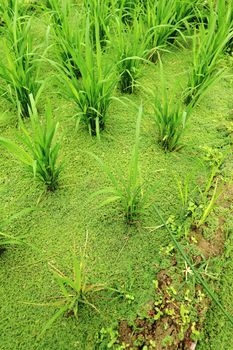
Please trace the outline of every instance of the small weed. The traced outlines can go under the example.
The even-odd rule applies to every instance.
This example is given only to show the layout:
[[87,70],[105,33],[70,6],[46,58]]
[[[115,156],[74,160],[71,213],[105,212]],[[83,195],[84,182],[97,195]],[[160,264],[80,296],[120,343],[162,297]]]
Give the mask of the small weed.
[[71,278],[65,274],[52,264],[50,263],[49,265],[53,273],[55,279],[60,289],[61,294],[60,301],[53,305],[59,306],[59,309],[48,322],[47,322],[40,335],[41,336],[47,331],[58,318],[65,314],[70,316],[71,315],[78,319],[81,305],[89,306],[93,309],[98,312],[98,310],[95,305],[90,302],[89,299],[94,294],[105,289],[104,285],[96,284],[88,284],[85,269],[85,264],[84,260],[87,242],[87,238],[86,240],[85,247],[79,259],[73,254],[73,274]]
[[225,156],[220,150],[205,146],[203,148],[202,146],[203,154],[203,160],[207,163],[208,167],[209,175],[209,179],[206,185],[205,192],[206,194],[214,184],[214,182],[215,178],[221,174],[222,169],[225,158]]

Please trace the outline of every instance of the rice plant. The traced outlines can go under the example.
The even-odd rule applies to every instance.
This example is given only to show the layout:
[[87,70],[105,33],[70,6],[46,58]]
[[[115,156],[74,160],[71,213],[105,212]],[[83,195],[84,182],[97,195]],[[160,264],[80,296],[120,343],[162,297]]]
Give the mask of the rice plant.
[[[193,49],[192,68],[189,77],[188,86],[184,94],[184,100],[186,105],[195,106],[198,102],[210,88],[214,83],[220,79],[225,69],[221,67],[221,58],[227,44],[232,37],[232,28],[227,19],[230,14],[227,7],[225,7],[224,1],[217,1],[218,10],[217,12],[211,4],[210,9],[207,26],[203,21],[198,25],[198,30],[195,27],[193,39]],[[220,13],[223,13],[223,8],[225,8],[226,19],[220,20]]]
[[53,191],[57,188],[59,176],[62,169],[62,165],[58,163],[58,158],[61,145],[59,141],[56,138],[58,123],[52,120],[52,113],[50,105],[47,106],[45,117],[45,121],[42,123],[38,115],[32,95],[30,95],[30,102],[32,109],[30,118],[32,130],[31,134],[21,121],[20,128],[22,134],[18,140],[22,143],[19,145],[5,138],[0,137],[0,144],[4,146],[15,158],[23,164],[29,172],[40,181],[44,183],[48,191]]
[[225,0],[219,1],[221,0],[218,0],[216,4],[216,8],[218,19],[218,31],[223,31],[224,34],[224,31],[227,37],[227,40],[225,48],[225,51],[231,54],[232,54],[233,50],[233,5],[232,1]]
[[53,27],[54,36],[58,55],[58,60],[61,65],[65,68],[67,72],[72,71],[77,78],[81,78],[81,74],[76,61],[75,56],[80,55],[81,47],[83,40],[83,30],[77,30],[77,26],[81,28],[82,24],[79,20],[76,11],[75,14],[71,7],[71,3],[65,0],[63,0],[59,3],[54,0],[48,0],[50,6],[50,10]]
[[193,190],[191,190],[190,181],[189,177],[185,177],[185,178],[181,180],[182,179],[176,178],[176,180],[179,197],[181,204],[180,216],[182,220],[185,220],[187,218],[188,214],[188,208],[191,196],[191,193],[195,191]]
[[98,310],[95,305],[90,302],[90,298],[96,293],[105,289],[105,286],[102,284],[93,284],[87,283],[87,277],[85,269],[85,263],[84,259],[85,255],[85,249],[80,258],[78,258],[73,254],[73,274],[71,277],[61,271],[51,263],[49,264],[61,293],[61,297],[60,297],[58,302],[53,305],[59,307],[59,309],[47,323],[43,329],[40,335],[41,336],[45,333],[58,318],[65,314],[70,316],[74,316],[78,320],[81,306],[86,306],[90,307],[98,312]]
[[157,93],[154,98],[155,99],[154,106],[154,119],[157,127],[158,133],[158,142],[165,151],[169,152],[177,150],[181,147],[180,140],[182,136],[185,129],[187,118],[187,113],[183,107],[182,100],[174,99],[174,97],[169,97],[165,84],[162,62],[160,66],[161,72],[161,96]]
[[154,112],[155,122],[157,126],[158,132],[158,141],[161,146],[164,150],[169,152],[177,150],[181,147],[180,143],[180,139],[183,134],[186,124],[187,114],[184,110],[182,104],[169,98],[164,90],[162,98],[156,97],[154,107]]
[[100,131],[105,129],[107,114],[114,90],[117,83],[117,79],[111,62],[105,61],[101,50],[99,36],[99,27],[98,22],[95,23],[96,27],[96,51],[94,51],[91,44],[89,19],[87,17],[86,24],[86,28],[84,44],[84,50],[79,55],[73,54],[72,58],[76,66],[79,68],[82,79],[78,80],[72,69],[70,67],[59,69],[60,73],[60,80],[65,91],[67,98],[71,99],[77,105],[78,109],[77,117],[78,121],[82,120],[88,127],[90,135],[95,135],[100,139]]
[[15,10],[15,6],[17,6],[19,12],[22,14],[22,2],[21,2],[18,0],[2,0],[0,4],[0,12],[1,24],[4,25],[7,18],[11,18],[12,17]]
[[0,27],[3,27],[5,23],[5,19],[4,18],[6,15],[7,7],[5,2],[1,2],[0,5]]
[[96,47],[96,22],[98,22],[98,34],[99,38],[100,46],[103,47],[105,46],[109,35],[111,19],[111,0],[85,0],[84,3],[85,8],[88,15],[90,19],[90,36],[93,46]]
[[125,25],[129,26],[132,25],[133,21],[138,15],[141,9],[141,1],[139,0],[116,0],[115,5],[115,6],[118,10],[119,17]]
[[30,102],[30,94],[32,94],[36,103],[43,87],[43,84],[40,80],[40,70],[41,62],[36,52],[36,48],[33,48],[33,38],[31,32],[31,18],[19,16],[17,1],[16,1],[13,14],[12,19],[8,19],[6,23],[5,36],[3,40],[3,58],[0,62],[0,77],[3,81],[3,83],[0,87],[0,92],[3,97],[10,101],[13,106],[17,108],[20,116],[25,117],[29,117],[29,111],[31,107]]
[[112,39],[112,43],[114,43],[115,54],[117,63],[117,70],[119,77],[119,88],[122,93],[133,93],[137,84],[139,75],[140,75],[142,63],[145,56],[146,49],[147,47],[147,43],[144,37],[143,24],[141,20],[134,17],[132,26],[124,26],[118,17],[117,24],[117,32]]
[[176,20],[177,22],[182,21],[186,21],[190,22],[196,19],[196,9],[198,9],[200,5],[203,5],[203,1],[201,0],[191,0],[193,1],[185,0],[177,0],[176,3]]
[[177,4],[177,0],[168,0],[166,1],[162,0],[158,0],[155,2],[152,0],[147,0],[146,3],[143,17],[147,30],[148,44],[148,48],[149,52],[148,57],[153,63],[157,62],[159,52],[165,50],[169,40],[175,36],[180,24],[176,17]]
[[[38,7],[39,9],[39,3],[38,5],[37,0],[1,0],[0,7],[0,26],[5,26],[7,22],[13,18],[14,16],[15,7],[17,6],[17,10],[19,15],[23,17],[27,14],[31,13],[37,9]],[[6,26],[9,28],[9,25]]]
[[118,173],[116,177],[112,172],[107,166],[98,156],[92,155],[96,160],[105,173],[108,177],[111,183],[111,187],[108,187],[96,192],[94,196],[104,195],[107,198],[99,205],[102,206],[108,205],[111,203],[120,203],[125,219],[128,224],[132,224],[136,222],[142,212],[144,205],[144,198],[142,188],[142,184],[140,176],[139,165],[139,150],[140,132],[140,128],[143,111],[141,106],[139,110],[136,126],[135,144],[132,152],[131,159],[129,165],[129,170],[127,178],[125,178]]
[[62,26],[62,23],[65,15],[69,15],[67,11],[68,8],[70,8],[70,4],[68,1],[64,0],[62,0],[59,2],[55,0],[47,0],[46,3],[46,8],[50,10],[50,15],[51,13],[53,23],[57,26]]

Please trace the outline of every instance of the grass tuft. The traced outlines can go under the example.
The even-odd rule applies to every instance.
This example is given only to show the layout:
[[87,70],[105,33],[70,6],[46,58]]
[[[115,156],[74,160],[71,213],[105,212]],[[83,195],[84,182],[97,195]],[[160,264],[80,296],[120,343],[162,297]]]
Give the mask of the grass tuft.
[[51,108],[48,104],[45,116],[45,123],[42,123],[38,115],[32,95],[30,95],[30,100],[32,108],[30,118],[32,129],[31,135],[22,122],[20,124],[20,130],[22,131],[22,135],[20,136],[21,146],[5,138],[0,137],[0,144],[2,145],[18,160],[39,180],[44,183],[48,191],[54,191],[58,185],[58,180],[62,167],[60,163],[58,166],[58,159],[61,143],[55,140],[58,127],[58,123],[53,121]]

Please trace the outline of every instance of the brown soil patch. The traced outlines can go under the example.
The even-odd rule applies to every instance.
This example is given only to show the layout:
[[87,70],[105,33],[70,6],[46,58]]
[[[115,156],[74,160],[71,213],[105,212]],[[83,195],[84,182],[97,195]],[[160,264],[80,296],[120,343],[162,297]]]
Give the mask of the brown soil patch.
[[[192,326],[191,322],[184,327],[184,335],[182,340],[180,336],[182,321],[180,311],[181,303],[169,294],[169,287],[171,286],[172,282],[171,278],[167,275],[165,270],[162,270],[158,275],[158,290],[162,298],[161,304],[158,306],[162,314],[158,319],[155,317],[158,313],[158,308],[152,302],[146,318],[142,319],[138,317],[134,322],[133,326],[129,325],[126,320],[121,321],[119,325],[119,343],[125,345],[126,349],[135,350],[142,350],[146,345],[148,350],[152,349],[159,350],[195,350],[197,342],[193,341],[191,338],[192,332],[191,328]],[[206,308],[203,300],[203,305],[197,304],[196,308],[198,315],[202,318]],[[165,338],[173,340],[164,343]],[[166,313],[171,311],[170,316]],[[195,328],[198,329],[198,323]]]
[[202,232],[198,231],[195,232],[195,237],[197,241],[197,245],[201,252],[205,257],[206,259],[217,256],[222,255],[224,251],[225,237],[224,226],[225,220],[223,217],[219,218],[219,222],[217,230],[215,234],[215,235],[211,241],[208,240],[203,237]]

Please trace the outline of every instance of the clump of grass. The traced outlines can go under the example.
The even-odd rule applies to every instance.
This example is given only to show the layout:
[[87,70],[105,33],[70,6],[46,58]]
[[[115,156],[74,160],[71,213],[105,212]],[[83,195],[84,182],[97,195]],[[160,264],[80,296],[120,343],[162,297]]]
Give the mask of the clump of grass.
[[47,323],[43,329],[40,335],[41,336],[45,333],[58,318],[65,314],[71,316],[71,315],[78,319],[80,311],[80,306],[88,306],[98,312],[98,310],[95,305],[90,302],[90,298],[96,293],[105,289],[105,286],[102,284],[87,284],[87,277],[85,269],[85,260],[84,262],[86,246],[85,244],[85,248],[79,259],[73,254],[73,275],[70,277],[61,271],[51,263],[49,265],[53,273],[55,279],[60,289],[61,294],[60,301],[53,305],[60,307],[59,309]]
[[216,3],[216,8],[218,19],[218,31],[222,32],[226,34],[227,40],[225,47],[225,51],[231,54],[233,53],[233,5],[232,1],[222,0],[223,1],[218,0]]
[[3,40],[3,54],[4,58],[0,63],[0,77],[4,83],[0,87],[0,91],[3,97],[10,101],[14,107],[16,107],[20,116],[28,118],[30,109],[31,109],[30,94],[32,94],[36,103],[40,95],[43,85],[42,81],[39,79],[40,75],[41,59],[40,61],[36,52],[37,48],[33,48],[33,40],[31,32],[31,18],[20,16],[18,12],[18,4],[16,0],[12,18],[7,18],[5,32],[5,37]]
[[96,45],[96,22],[98,22],[98,27],[99,25],[98,31],[99,41],[102,48],[106,45],[109,35],[111,20],[111,0],[85,0],[84,3],[85,8],[88,15],[90,19],[90,37],[92,41],[93,46],[95,47]]
[[162,62],[161,65],[161,97],[158,93],[155,97],[154,108],[154,119],[157,127],[158,133],[158,142],[164,150],[169,152],[177,150],[181,147],[180,140],[182,136],[186,126],[187,117],[187,113],[183,106],[182,100],[174,99],[174,97],[169,97],[165,84],[163,73]]
[[[224,1],[217,1],[217,12],[211,3],[210,8],[209,15],[207,19],[207,26],[204,20],[198,25],[198,29],[195,28],[193,39],[193,51],[192,68],[189,77],[188,86],[184,95],[185,96],[184,100],[186,105],[195,106],[198,102],[215,82],[220,79],[225,69],[221,67],[221,58],[227,44],[232,36],[232,27],[230,23],[227,19],[230,16],[228,8],[226,4],[224,6]],[[224,12],[226,13],[226,20],[220,19],[220,13]]]
[[22,122],[20,124],[20,129],[23,135],[20,136],[21,146],[5,138],[0,137],[0,144],[6,147],[7,150],[29,170],[31,174],[39,180],[44,183],[48,191],[53,191],[57,188],[59,176],[62,169],[61,164],[58,164],[58,158],[61,145],[59,141],[55,140],[58,126],[58,123],[52,120],[52,113],[50,105],[47,106],[44,123],[42,123],[38,115],[32,95],[30,95],[30,103],[32,107],[30,119],[32,130],[31,135]]
[[119,9],[118,10],[119,16],[124,24],[130,26],[132,25],[133,21],[135,18],[139,13],[141,9],[141,5],[140,0],[116,0],[115,7]]
[[125,27],[119,17],[117,23],[117,32],[112,41],[114,44],[115,52],[117,63],[117,70],[119,77],[119,85],[121,93],[133,93],[137,84],[138,78],[140,74],[141,67],[145,54],[147,43],[144,37],[143,24],[141,19],[134,17],[133,21],[132,26],[126,25]]
[[16,5],[19,13],[20,12],[22,15],[22,10],[23,8],[22,3],[18,0],[1,0],[0,7],[0,22],[2,26],[12,17],[15,10]]
[[180,139],[185,129],[186,123],[187,112],[184,111],[182,104],[175,102],[174,99],[169,99],[166,92],[164,92],[161,98],[156,97],[154,108],[154,116],[158,131],[158,141],[161,146],[164,150],[169,152],[177,150],[181,147],[180,143]]
[[56,46],[58,54],[58,59],[59,63],[65,68],[67,72],[71,71],[78,78],[82,77],[80,71],[77,65],[77,60],[75,57],[80,54],[81,49],[81,45],[83,41],[83,30],[77,30],[77,26],[81,26],[82,25],[78,19],[77,14],[71,7],[71,3],[63,0],[60,4],[54,0],[48,0],[50,5],[50,9],[51,17],[53,25],[53,29]]
[[185,0],[176,0],[176,11],[175,9],[176,17],[176,21],[180,22],[181,21],[185,22],[186,21],[191,22],[196,19],[197,9],[199,9],[199,7],[204,6],[204,4],[202,0],[191,0],[193,1]]
[[139,150],[140,132],[140,128],[143,111],[141,106],[139,110],[136,126],[136,130],[135,143],[131,157],[128,176],[126,179],[119,174],[116,177],[112,172],[102,160],[98,156],[93,155],[96,160],[110,180],[112,186],[103,189],[96,192],[93,196],[100,195],[105,195],[106,199],[99,205],[102,206],[108,205],[111,203],[120,203],[125,218],[127,223],[131,224],[135,223],[138,219],[143,210],[144,204],[145,206],[139,167]]
[[50,13],[52,17],[53,25],[54,23],[57,27],[62,26],[63,20],[65,19],[64,16],[69,14],[68,13],[67,11],[70,7],[70,2],[69,2],[65,0],[58,1],[54,0],[46,0],[46,9],[50,10]]
[[86,29],[84,47],[84,51],[79,55],[72,55],[75,64],[79,68],[82,79],[78,80],[72,69],[69,67],[60,69],[60,79],[63,87],[68,98],[74,101],[78,108],[77,118],[79,123],[80,119],[87,125],[90,135],[95,135],[100,139],[100,131],[105,129],[107,114],[114,90],[117,83],[117,78],[111,62],[105,61],[101,50],[99,36],[99,27],[98,22],[95,23],[96,27],[96,50],[94,51],[91,44],[90,33],[90,25],[88,17],[86,23]]
[[147,0],[145,5],[144,14],[143,16],[145,25],[147,29],[148,45],[148,50],[149,52],[148,57],[153,63],[157,62],[158,58],[158,53],[166,49],[166,47],[169,41],[170,40],[175,37],[180,25],[180,20],[177,20],[176,15],[178,10],[177,6],[177,0],[168,0],[166,1],[162,0],[158,0],[155,2],[152,0]]

